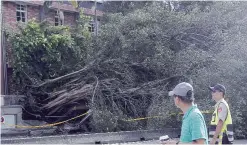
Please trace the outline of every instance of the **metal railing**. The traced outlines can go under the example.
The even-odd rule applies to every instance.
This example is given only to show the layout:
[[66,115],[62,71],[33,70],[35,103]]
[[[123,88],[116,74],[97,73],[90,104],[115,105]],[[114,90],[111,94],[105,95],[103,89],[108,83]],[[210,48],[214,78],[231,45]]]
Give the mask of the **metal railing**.
[[24,97],[23,95],[1,95],[1,106],[17,105],[20,105],[20,99]]

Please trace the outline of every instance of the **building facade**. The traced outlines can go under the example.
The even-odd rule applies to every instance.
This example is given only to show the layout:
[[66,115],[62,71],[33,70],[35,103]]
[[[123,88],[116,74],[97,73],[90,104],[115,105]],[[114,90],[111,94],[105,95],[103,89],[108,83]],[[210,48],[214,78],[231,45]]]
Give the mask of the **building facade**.
[[[92,20],[89,26],[89,31],[93,33],[98,32],[100,20],[103,15],[102,7],[103,6],[101,2],[91,1],[82,1],[78,2],[78,8],[75,8],[70,2],[66,1],[52,1],[48,7],[45,6],[46,3],[43,1],[1,1],[1,9],[2,23],[1,27],[9,29],[15,31],[17,30],[17,24],[20,23],[26,24],[29,20],[33,19],[38,22],[45,20],[54,26],[63,25],[71,27],[75,27],[77,19],[79,15],[79,8],[83,8],[85,15],[92,16]],[[3,57],[1,57],[1,68],[2,76],[1,83],[4,87],[1,88],[1,94],[8,94],[8,89],[6,88],[9,80],[12,73],[12,59],[11,44],[6,39],[3,30],[1,36],[2,36],[1,53]],[[97,21],[95,23],[95,16],[97,17]],[[48,11],[45,11],[45,8],[48,8]]]

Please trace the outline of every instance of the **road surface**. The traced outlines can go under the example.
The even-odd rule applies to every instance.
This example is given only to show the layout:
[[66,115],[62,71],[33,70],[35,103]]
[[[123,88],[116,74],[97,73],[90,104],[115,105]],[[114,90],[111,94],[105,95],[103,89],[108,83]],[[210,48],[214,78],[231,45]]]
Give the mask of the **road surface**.
[[[111,144],[112,145],[126,145],[141,144],[161,144],[160,141],[156,140],[150,140],[150,141],[136,142],[123,143],[119,143]],[[247,139],[245,140],[236,140],[235,139],[234,144],[246,144],[247,145]]]

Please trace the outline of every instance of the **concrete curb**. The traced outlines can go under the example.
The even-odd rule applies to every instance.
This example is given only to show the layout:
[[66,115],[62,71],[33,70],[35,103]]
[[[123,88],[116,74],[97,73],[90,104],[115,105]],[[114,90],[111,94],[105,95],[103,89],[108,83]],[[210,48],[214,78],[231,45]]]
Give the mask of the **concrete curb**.
[[10,138],[6,139],[2,138],[1,140],[1,144],[25,144],[29,143],[34,144],[47,144],[45,143],[54,144],[93,144],[112,143],[131,142],[149,140],[157,139],[161,136],[164,135],[168,135],[173,138],[177,138],[180,134],[180,130],[179,129],[175,129],[169,128],[170,129],[158,130],[146,130],[134,131],[116,132],[104,133],[84,134],[69,135],[51,136],[36,137],[18,138]]
[[41,129],[1,129],[1,137],[4,138],[2,137],[7,138],[12,138],[13,136],[17,137],[16,136],[22,137],[21,136],[25,137],[30,136],[46,135],[53,135],[54,132],[56,128],[45,128]]

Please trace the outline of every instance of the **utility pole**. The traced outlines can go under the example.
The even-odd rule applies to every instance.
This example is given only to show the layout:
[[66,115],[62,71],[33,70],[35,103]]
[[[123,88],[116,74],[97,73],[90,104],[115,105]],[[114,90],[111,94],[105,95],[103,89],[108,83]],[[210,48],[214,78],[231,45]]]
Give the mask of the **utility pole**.
[[0,7],[0,22],[1,34],[1,38],[0,36],[1,40],[0,38],[1,42],[0,52],[0,56],[1,60],[0,58],[1,64],[1,73],[0,71],[1,77],[1,81],[0,79],[1,86],[1,90],[0,94],[3,95],[4,95],[4,76],[3,71],[4,73],[3,68],[4,68],[3,65],[3,47],[2,42],[3,44],[2,39],[3,41],[2,36],[3,38],[2,33],[2,2],[1,0]]
[[0,52],[0,63],[1,67],[0,76],[1,74],[0,80],[1,86],[1,90],[0,94],[3,95],[7,95],[7,72],[6,59],[5,42],[5,33],[3,29],[3,1],[1,1],[0,6],[0,24],[1,32],[0,39],[1,43]]
[[95,4],[94,9],[94,21],[95,27],[95,31],[96,39],[98,34],[98,29],[97,16],[97,0],[95,0],[94,3]]

